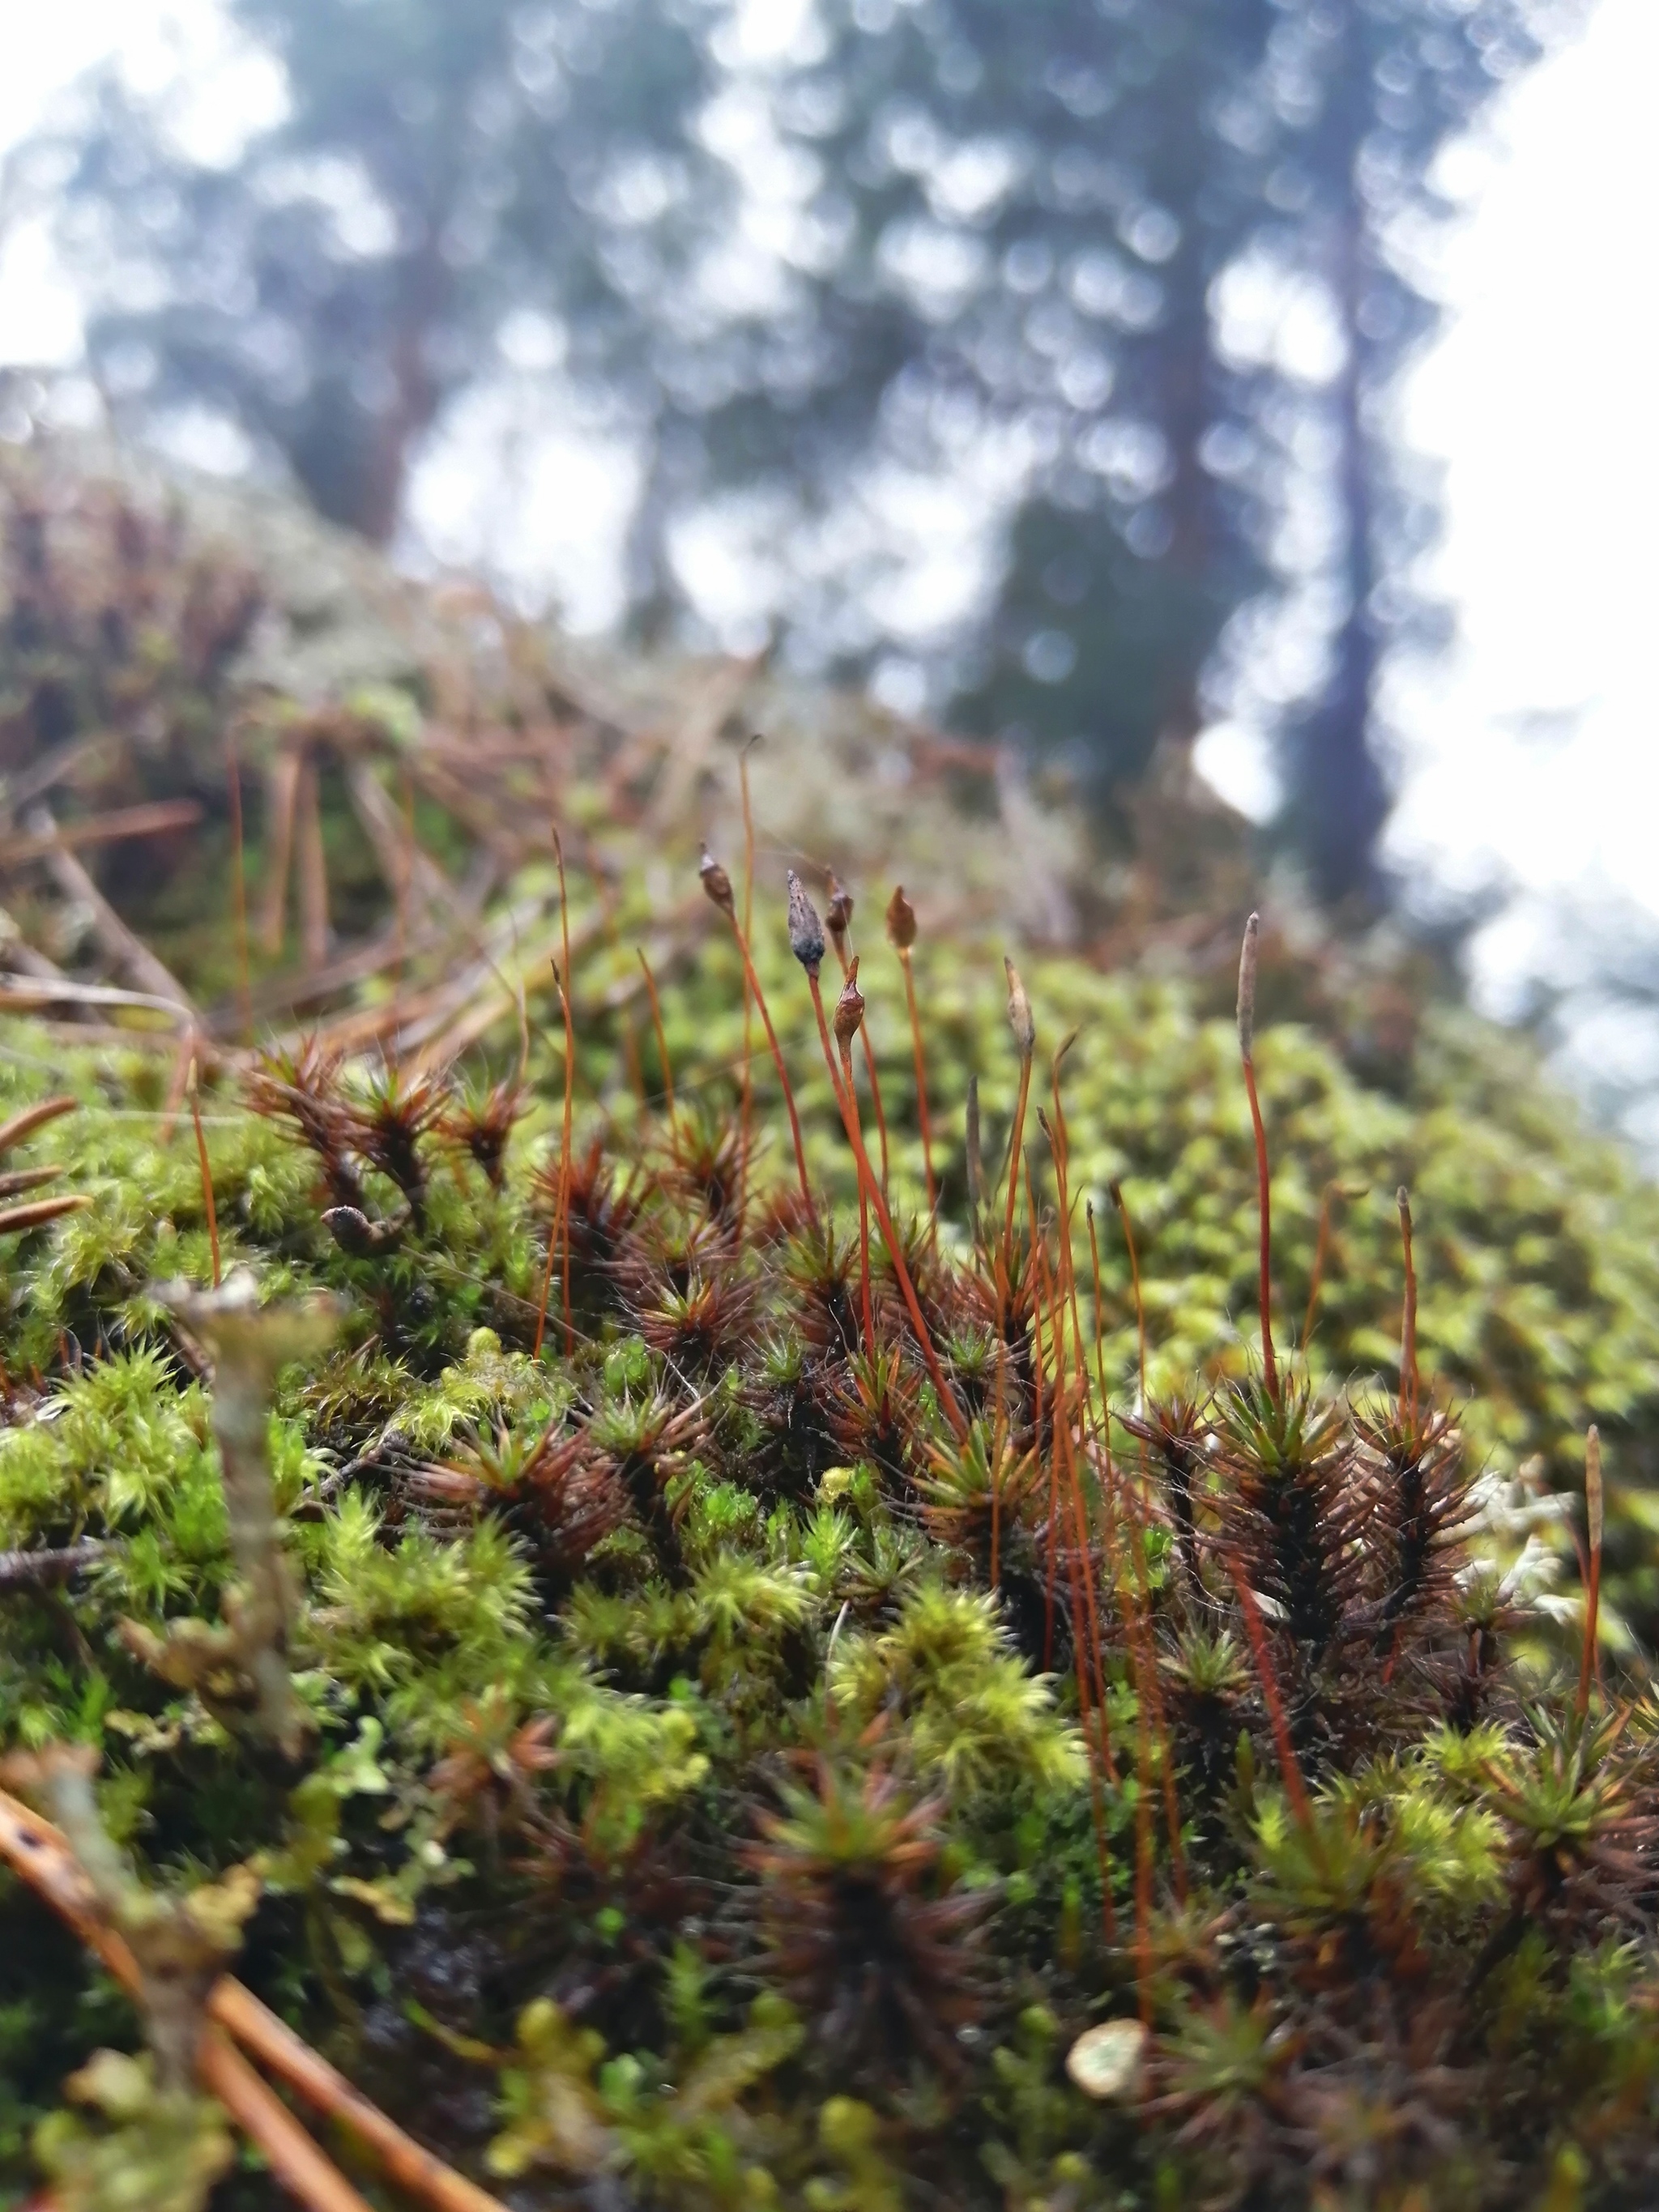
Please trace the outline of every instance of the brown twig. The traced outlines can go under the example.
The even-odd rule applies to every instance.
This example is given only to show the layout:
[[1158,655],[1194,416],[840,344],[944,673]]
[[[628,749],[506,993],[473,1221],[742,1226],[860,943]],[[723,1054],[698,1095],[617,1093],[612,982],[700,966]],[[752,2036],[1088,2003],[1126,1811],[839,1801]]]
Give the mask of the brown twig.
[[35,1167],[0,1172],[0,1201],[11,1201],[55,1180],[65,1171],[62,1163],[50,1163]]
[[56,851],[107,843],[191,828],[201,820],[203,809],[194,799],[179,799],[140,805],[0,840],[0,870],[48,856]]
[[[193,1029],[197,1019],[188,1004],[178,999],[110,985],[88,984],[64,977],[40,976],[22,984],[0,984],[0,1011],[15,1014],[50,1012],[52,1008],[82,1006],[155,1012],[170,1016],[175,1024]],[[112,1025],[99,1026],[99,1035],[112,1035],[118,1041],[138,1046],[155,1040],[155,1031]],[[87,1029],[88,1041],[92,1041],[93,1029]]]
[[78,1109],[80,1102],[70,1095],[58,1095],[21,1109],[0,1127],[0,1158],[38,1131]]
[[61,894],[90,915],[92,927],[109,957],[142,991],[152,994],[168,1005],[191,1010],[191,996],[165,965],[118,915],[80,862],[64,843],[50,811],[42,806],[30,817],[30,827],[50,839],[44,860]]
[[0,1552],[0,1590],[29,1587],[47,1587],[67,1580],[102,1558],[108,1547],[101,1540],[88,1539],[56,1549],[27,1549]]
[[86,1194],[64,1194],[27,1202],[0,1211],[0,1234],[21,1233],[88,1206],[92,1201]]
[[262,2152],[277,2183],[312,2212],[371,2212],[367,2201],[343,2177],[227,2038],[211,2027],[202,2038],[198,2060],[199,2080]]
[[319,2111],[359,2138],[377,2154],[390,2179],[441,2212],[501,2212],[497,2200],[425,2150],[362,2094],[235,1978],[227,1975],[216,1984],[208,2001],[210,2017]]
[[[226,2039],[232,2037],[311,2105],[376,2153],[391,2180],[441,2212],[502,2212],[499,2201],[426,2151],[357,2090],[234,1978],[225,1974],[214,1984],[205,2004],[209,2018],[223,2034],[208,2033],[198,2052],[200,2078],[264,2153],[280,2183],[314,2212],[368,2212],[362,2202]],[[0,1790],[0,1856],[61,1916],[131,1994],[139,1988],[138,1967],[129,1946],[98,1912],[85,1875],[60,1831],[9,1793]]]

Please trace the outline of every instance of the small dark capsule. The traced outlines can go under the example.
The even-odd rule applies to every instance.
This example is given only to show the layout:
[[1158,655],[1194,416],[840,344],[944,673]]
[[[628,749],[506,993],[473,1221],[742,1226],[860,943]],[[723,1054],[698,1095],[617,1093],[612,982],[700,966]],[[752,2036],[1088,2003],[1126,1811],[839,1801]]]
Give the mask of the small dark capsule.
[[705,892],[714,904],[730,918],[735,918],[735,903],[732,884],[726,870],[704,848],[700,866],[700,876]]
[[917,934],[917,922],[915,911],[906,896],[902,886],[899,885],[895,890],[886,912],[886,928],[891,944],[901,951],[908,951],[915,943]]
[[1253,1058],[1260,927],[1259,915],[1252,913],[1248,919],[1242,945],[1237,991],[1237,1024],[1242,1060],[1248,1064]]
[[398,1248],[407,1224],[404,1219],[372,1221],[361,1209],[347,1205],[341,1205],[325,1210],[321,1218],[340,1249],[351,1256],[363,1258],[382,1255]]
[[788,872],[788,931],[792,951],[811,976],[817,976],[824,955],[826,943],[823,924],[797,873],[793,869]]
[[847,939],[854,907],[854,896],[832,875],[830,878],[830,896],[825,916],[827,928],[836,945],[839,957],[844,960],[847,956]]
[[855,955],[850,963],[845,983],[837,999],[833,1018],[834,1031],[839,1044],[844,1050],[849,1047],[863,1020],[866,1001],[857,985],[858,958]]
[[1008,992],[1007,1013],[1019,1055],[1023,1061],[1030,1059],[1035,1045],[1035,1024],[1028,996],[1018,971],[1005,955],[1005,967]]

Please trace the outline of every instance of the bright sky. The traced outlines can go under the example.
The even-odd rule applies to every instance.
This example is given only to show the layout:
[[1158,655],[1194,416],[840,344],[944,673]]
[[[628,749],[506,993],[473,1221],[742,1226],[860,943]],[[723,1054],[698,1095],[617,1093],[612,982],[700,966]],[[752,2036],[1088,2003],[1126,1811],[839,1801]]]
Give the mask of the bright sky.
[[[1391,836],[1397,854],[1464,884],[1502,869],[1525,893],[1622,891],[1659,913],[1659,711],[1654,681],[1659,616],[1659,395],[1654,361],[1659,324],[1659,143],[1651,112],[1659,73],[1659,8],[1653,0],[1601,0],[1581,42],[1519,85],[1500,116],[1501,155],[1446,264],[1455,320],[1416,375],[1406,407],[1410,434],[1446,459],[1447,538],[1434,573],[1457,612],[1457,654],[1423,687],[1401,687],[1401,719],[1409,730],[1405,794]],[[1526,901],[1487,943],[1483,970],[1494,994],[1529,951],[1541,915]]]
[[[1405,422],[1413,441],[1446,459],[1447,535],[1432,574],[1456,611],[1460,641],[1451,657],[1419,677],[1400,676],[1394,703],[1403,744],[1404,794],[1390,836],[1396,859],[1460,888],[1504,878],[1522,896],[1484,939],[1476,978],[1494,1006],[1534,960],[1551,893],[1620,890],[1658,912],[1659,726],[1652,665],[1659,580],[1659,406],[1653,380],[1659,156],[1650,106],[1659,72],[1659,0],[1599,0],[1583,37],[1504,98],[1486,149],[1463,151],[1449,176],[1470,209],[1443,264],[1451,323],[1405,394]],[[201,154],[273,98],[269,75],[228,52],[212,0],[77,0],[70,7],[13,10],[0,85],[0,149],[37,121],[50,98],[82,68],[118,47],[135,77],[153,87],[177,76],[199,95],[180,125]],[[72,360],[79,331],[73,302],[53,277],[45,238],[25,231],[0,260],[0,360]],[[1237,738],[1208,750],[1215,780],[1244,799],[1265,789],[1262,763]],[[564,548],[506,547],[526,572],[564,567]],[[443,490],[441,453],[424,497]]]

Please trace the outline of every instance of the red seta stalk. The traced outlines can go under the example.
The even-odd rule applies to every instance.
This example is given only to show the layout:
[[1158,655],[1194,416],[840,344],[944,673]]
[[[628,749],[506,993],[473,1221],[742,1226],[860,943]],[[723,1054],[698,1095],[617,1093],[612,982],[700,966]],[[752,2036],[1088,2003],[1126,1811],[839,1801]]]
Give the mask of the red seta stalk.
[[193,1054],[189,1066],[186,1086],[194,1132],[210,1243],[213,1288],[219,1289],[222,1279],[221,1252],[215,1195],[199,1105],[198,1066]]
[[[1044,1242],[1034,1237],[1033,1246],[1042,1300],[1056,1316],[1056,1370],[1048,1515],[1049,1553],[1045,1669],[1051,1664],[1054,1593],[1057,1545],[1059,1469],[1064,1457],[1074,1542],[1081,1572],[1083,1603],[1079,1604],[1078,1573],[1067,1574],[1079,1717],[1089,1761],[1091,1804],[1103,1894],[1103,1918],[1107,1941],[1116,1942],[1116,1917],[1111,1891],[1112,1870],[1103,1809],[1103,1782],[1116,1789],[1118,1778],[1109,1745],[1102,1657],[1103,1641],[1097,1605],[1086,1516],[1064,1401],[1062,1328],[1064,1293],[1056,1300]],[[1041,1430],[1041,1396],[1043,1361],[1041,1307],[1034,1317],[1035,1367],[1038,1393],[1037,1425]],[[1086,1640],[1092,1662],[1093,1691],[1085,1656],[1086,1608]],[[1028,1171],[1028,1206],[1032,1205]]]
[[1002,1295],[1005,1299],[1011,1294],[1013,1279],[1013,1226],[1016,1197],[1020,1178],[1024,1119],[1027,1108],[1035,1041],[1035,1025],[1028,998],[1019,975],[1006,955],[1005,966],[1008,988],[1008,1018],[1014,1035],[1020,1061],[1019,1082],[1008,1157],[1006,1199],[1002,1252],[1003,1264]]
[[565,1053],[562,1127],[562,1153],[558,1204],[562,1314],[567,1358],[574,1352],[570,1275],[569,1205],[572,1159],[575,1043],[574,1040],[568,890],[562,839],[555,828],[554,841],[559,879],[562,958],[557,978],[564,1030]]
[[1115,1179],[1109,1185],[1110,1195],[1118,1212],[1123,1231],[1130,1267],[1137,1326],[1139,1403],[1143,1408],[1146,1401],[1146,1332],[1141,1279],[1133,1225],[1121,1182]]
[[1310,1291],[1300,1345],[1301,1351],[1305,1355],[1310,1344],[1328,1256],[1331,1227],[1331,1207],[1333,1196],[1340,1187],[1328,1181],[1322,1193],[1316,1248],[1310,1283]]
[[[850,1051],[851,1038],[861,1024],[865,1002],[857,985],[858,959],[854,955],[846,971],[846,980],[836,1009],[835,1031],[842,1066],[843,1111],[849,1115],[860,1145],[863,1140]],[[860,1181],[860,1284],[862,1320],[866,1352],[873,1357],[876,1347],[872,1309],[869,1249],[869,1211],[867,1197],[861,1176]]]
[[677,1117],[672,1070],[667,1047],[658,991],[653,975],[644,951],[636,947],[637,957],[644,975],[651,1011],[653,1028],[659,1057],[665,1113],[672,1131],[675,1128]]
[[[1033,1313],[1033,1370],[1036,1399],[1034,1412],[1036,1436],[1040,1444],[1042,1433],[1044,1358],[1042,1321],[1045,1307],[1049,1313],[1053,1334],[1054,1382],[1049,1443],[1050,1474],[1048,1510],[1048,1550],[1045,1595],[1044,1670],[1051,1668],[1058,1558],[1058,1496],[1062,1450],[1064,1379],[1064,1290],[1056,1299],[1048,1267],[1046,1237],[1039,1233],[1038,1218],[1029,1162],[1024,1170],[1030,1245],[1036,1265],[1040,1295]],[[1063,1170],[1055,1152],[1057,1182],[1063,1200]],[[1053,1152],[1056,1149],[1054,1134],[1043,1123]]]
[[[724,868],[705,851],[699,872],[706,894],[728,920],[743,963],[746,981],[761,1016],[773,1061],[778,1074],[789,1120],[801,1195],[808,1222],[816,1230],[819,1223],[809,1182],[799,1115],[790,1079],[761,984],[753,963],[747,936],[738,917],[730,880]],[[836,1079],[831,1061],[832,1081]]]
[[1599,1601],[1604,1529],[1604,1498],[1599,1429],[1593,1424],[1586,1432],[1585,1488],[1589,1554],[1583,1654],[1575,1708],[1577,1718],[1582,1723],[1587,1714],[1591,1680],[1596,1666],[1599,1619]]
[[1283,1781],[1295,1816],[1305,1832],[1312,1833],[1311,1808],[1290,1735],[1287,1720],[1272,1665],[1259,1606],[1245,1577],[1231,1554],[1224,1551],[1223,1558],[1239,1601],[1261,1688],[1267,1707]]
[[248,940],[245,845],[240,762],[234,732],[226,737],[226,759],[232,843],[232,895],[237,969],[238,1006],[244,1042],[252,1042],[253,1031]]
[[1419,1369],[1417,1350],[1417,1315],[1418,1296],[1413,1243],[1413,1221],[1408,1188],[1402,1184],[1396,1194],[1403,1248],[1404,1278],[1399,1410],[1401,1425],[1415,1427],[1419,1402]]
[[[745,963],[744,989],[744,1032],[740,1109],[741,1147],[739,1155],[737,1232],[740,1245],[746,1213],[747,1182],[752,1130],[753,1085],[751,1028],[752,1002]],[[754,828],[747,756],[760,738],[756,735],[745,744],[738,763],[744,829],[744,870],[743,909],[743,934],[745,943],[752,937],[755,846]]]
[[574,1018],[569,990],[570,962],[568,892],[562,842],[556,826],[552,834],[559,877],[562,963],[555,965],[554,974],[560,997],[565,1043],[560,1169],[555,1208],[538,1311],[532,1356],[539,1358],[544,1337],[546,1315],[556,1255],[562,1255],[562,1305],[567,1357],[574,1352],[574,1338],[569,1275],[568,1199],[572,1163],[574,1066]]
[[825,948],[823,927],[797,875],[789,871],[789,927],[792,948],[807,975],[825,1060],[861,1182],[881,1231],[936,1395],[959,1443],[966,1443],[969,1435],[969,1423],[938,1359],[891,1217],[865,1149],[860,1128],[844,1097],[823,1005],[818,974]]
[[923,1148],[925,1173],[930,1215],[937,1216],[938,1190],[933,1160],[932,1129],[927,1087],[923,1041],[915,994],[911,951],[916,935],[916,917],[900,885],[896,887],[885,916],[888,933],[902,968],[912,1039],[919,1121]]
[[1266,1135],[1255,1078],[1253,1048],[1260,925],[1259,915],[1253,913],[1247,921],[1240,961],[1237,1002],[1237,1024],[1243,1067],[1252,1120],[1256,1158],[1260,1227],[1259,1291],[1262,1336],[1264,1382],[1275,1406],[1280,1401],[1271,1322],[1271,1227],[1269,1167]]
[[[853,897],[832,874],[830,879],[832,895],[828,916],[830,931],[844,979],[848,973],[849,955],[856,965],[856,955],[850,955],[850,923],[854,904]],[[878,1136],[882,1188],[884,1194],[890,1191],[889,1138],[877,1065],[866,1021],[861,1028],[860,1037]]]

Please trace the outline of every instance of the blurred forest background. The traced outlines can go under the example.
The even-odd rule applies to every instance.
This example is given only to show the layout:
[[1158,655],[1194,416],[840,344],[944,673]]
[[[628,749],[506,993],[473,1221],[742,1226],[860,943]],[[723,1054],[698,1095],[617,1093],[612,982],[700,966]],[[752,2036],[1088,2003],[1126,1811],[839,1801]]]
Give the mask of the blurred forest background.
[[[1430,579],[1441,480],[1402,432],[1401,378],[1442,320],[1447,161],[1500,95],[1580,34],[1593,0],[226,0],[214,15],[222,92],[204,106],[187,72],[149,87],[114,64],[87,78],[8,158],[0,220],[47,226],[85,308],[81,382],[116,428],[212,468],[291,482],[321,511],[412,565],[481,568],[520,602],[655,644],[774,656],[793,672],[870,688],[884,704],[1064,765],[1102,802],[1143,773],[1157,746],[1227,724],[1269,734],[1278,793],[1265,834],[1340,921],[1365,923],[1399,902],[1403,885],[1379,854],[1399,750],[1385,671],[1449,634]],[[1622,1044],[1599,1065],[1607,1103],[1643,1122],[1659,1059],[1629,1042],[1656,973],[1652,927],[1632,908],[1578,909],[1537,970],[1532,1011],[1613,1023]],[[1487,885],[1447,888],[1436,917],[1453,934],[1491,912]]]

